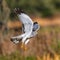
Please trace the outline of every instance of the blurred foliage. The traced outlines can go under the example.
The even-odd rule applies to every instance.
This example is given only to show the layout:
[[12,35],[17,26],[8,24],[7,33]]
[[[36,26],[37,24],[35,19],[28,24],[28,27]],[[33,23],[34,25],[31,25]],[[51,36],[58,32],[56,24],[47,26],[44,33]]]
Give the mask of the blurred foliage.
[[[52,42],[50,46],[51,46],[51,47],[56,53],[60,54],[60,36],[59,38],[60,34],[60,27],[58,26],[47,26],[49,27],[44,27],[43,29],[42,26],[39,32],[40,35],[44,34],[43,33],[47,32],[49,34],[46,34],[51,37],[49,37],[48,42],[50,38],[51,43]],[[41,34],[41,33],[42,33],[43,34]],[[41,38],[40,37],[40,39],[41,39]],[[46,35],[45,35],[45,36],[46,36]]]
[[16,55],[11,55],[5,56],[1,55],[0,58],[0,60],[60,60],[60,55],[55,54],[54,57],[51,57],[50,54],[44,54],[42,57],[38,56],[33,57],[35,56],[26,56],[28,57],[21,56],[14,54]]
[[[26,12],[30,14],[34,14],[34,15],[41,15],[45,17],[49,17],[55,14],[56,11],[57,12],[59,10],[60,11],[60,0],[7,0],[8,6],[10,7],[11,11],[15,8],[18,7],[26,11]],[[13,17],[11,16],[11,17]],[[12,14],[11,14],[12,15]]]
[[3,56],[4,55],[0,55],[0,60],[36,60],[36,56],[26,56],[28,57],[22,56],[18,53],[12,53],[14,54]]

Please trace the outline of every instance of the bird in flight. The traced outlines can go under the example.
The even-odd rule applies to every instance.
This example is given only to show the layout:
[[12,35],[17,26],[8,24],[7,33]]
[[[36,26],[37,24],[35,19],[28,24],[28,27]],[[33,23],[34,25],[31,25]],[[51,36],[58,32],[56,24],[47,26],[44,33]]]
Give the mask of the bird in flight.
[[37,31],[38,31],[40,27],[38,23],[37,22],[33,22],[31,18],[22,10],[18,8],[15,8],[14,11],[17,15],[19,19],[22,24],[22,30],[23,34],[19,35],[20,36],[11,37],[11,41],[15,43],[16,44],[20,42],[21,40],[23,44],[24,42],[25,45],[29,43],[27,42],[29,42],[31,37],[33,37],[37,35]]

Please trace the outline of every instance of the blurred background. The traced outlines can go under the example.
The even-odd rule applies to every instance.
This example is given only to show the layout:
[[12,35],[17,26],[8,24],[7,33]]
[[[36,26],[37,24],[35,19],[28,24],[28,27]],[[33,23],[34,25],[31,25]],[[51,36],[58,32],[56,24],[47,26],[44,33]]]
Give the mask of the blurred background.
[[[0,60],[52,60],[50,59],[55,60],[59,60],[60,58],[60,0],[0,0]],[[12,36],[16,36],[21,34],[21,28],[22,26],[18,18],[14,13],[13,10],[14,8],[18,8],[23,9],[26,13],[27,14],[29,15],[34,22],[37,21],[39,23],[40,27],[39,32],[38,30],[38,35],[30,40],[30,41],[27,46],[27,50],[22,49],[21,47],[21,43],[15,45],[15,44],[10,41],[10,39]]]

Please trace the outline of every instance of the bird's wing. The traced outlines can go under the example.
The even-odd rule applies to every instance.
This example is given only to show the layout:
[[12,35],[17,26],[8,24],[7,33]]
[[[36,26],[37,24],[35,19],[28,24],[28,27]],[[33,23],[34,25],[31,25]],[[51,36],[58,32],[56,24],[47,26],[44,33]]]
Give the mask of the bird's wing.
[[40,29],[40,25],[38,24],[34,24],[33,27],[33,31],[38,31]]

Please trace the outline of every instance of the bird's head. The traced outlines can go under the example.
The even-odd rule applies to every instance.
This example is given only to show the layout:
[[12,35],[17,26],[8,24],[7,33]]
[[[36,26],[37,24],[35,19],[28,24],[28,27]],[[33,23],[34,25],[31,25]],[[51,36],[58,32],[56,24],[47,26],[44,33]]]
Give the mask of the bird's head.
[[15,14],[20,14],[25,12],[23,10],[19,8],[15,8],[14,11]]

